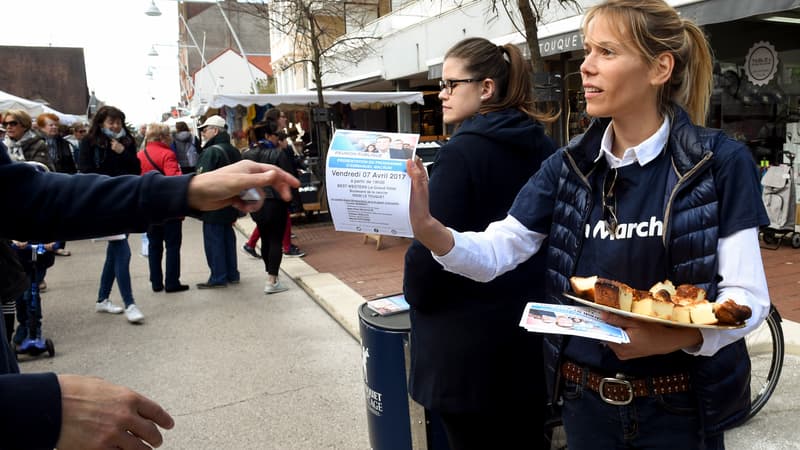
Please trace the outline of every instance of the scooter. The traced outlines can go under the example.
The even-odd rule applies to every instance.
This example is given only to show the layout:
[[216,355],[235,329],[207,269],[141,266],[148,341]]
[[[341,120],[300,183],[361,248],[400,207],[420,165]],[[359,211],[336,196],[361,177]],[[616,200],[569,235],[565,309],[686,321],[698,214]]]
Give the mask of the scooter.
[[[17,355],[23,354],[35,357],[45,352],[52,358],[55,354],[54,342],[51,339],[42,337],[41,321],[35,329],[31,329],[27,324],[20,324],[14,337],[15,351]],[[41,300],[39,291],[38,274],[39,270],[36,265],[37,255],[41,255],[46,252],[45,245],[41,244],[27,244],[23,247],[12,245],[16,248],[23,249],[31,248],[31,260],[34,270],[34,276],[31,281],[30,294],[26,293],[24,298],[28,303],[28,311],[41,311]]]

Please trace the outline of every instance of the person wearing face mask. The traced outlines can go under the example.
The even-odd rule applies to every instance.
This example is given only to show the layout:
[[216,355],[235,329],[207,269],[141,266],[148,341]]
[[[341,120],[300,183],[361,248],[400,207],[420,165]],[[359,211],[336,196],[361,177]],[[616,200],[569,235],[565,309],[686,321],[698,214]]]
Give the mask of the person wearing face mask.
[[[80,142],[79,165],[81,173],[96,173],[110,176],[137,175],[141,174],[141,165],[136,153],[136,142],[125,126],[125,114],[117,108],[110,106],[102,106],[93,118],[88,135]],[[124,238],[108,241],[106,257],[101,277],[98,297],[94,311],[120,315],[124,311],[129,322],[134,323],[140,322],[145,318],[133,300],[129,266],[131,253],[126,234]],[[113,304],[110,299],[111,288],[116,278],[125,308]]]

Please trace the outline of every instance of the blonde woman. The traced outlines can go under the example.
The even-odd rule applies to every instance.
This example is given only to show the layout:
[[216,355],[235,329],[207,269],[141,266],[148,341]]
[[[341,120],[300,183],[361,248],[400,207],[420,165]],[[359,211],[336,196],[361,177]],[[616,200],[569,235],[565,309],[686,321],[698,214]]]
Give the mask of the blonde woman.
[[747,148],[718,131],[703,128],[712,86],[712,63],[708,44],[701,30],[662,0],[609,0],[588,9],[583,23],[585,57],[581,72],[588,113],[595,118],[586,133],[550,158],[520,192],[505,219],[493,223],[482,233],[461,233],[446,228],[428,213],[425,173],[420,164],[408,164],[412,182],[412,223],[417,239],[430,249],[447,270],[482,281],[494,279],[537,253],[547,238],[547,300],[556,303],[570,303],[560,294],[569,290],[569,276],[601,275],[643,290],[663,279],[702,286],[712,301],[730,298],[753,309],[745,328],[729,330],[668,327],[606,313],[605,320],[628,331],[630,344],[605,344],[577,337],[545,336],[545,361],[550,375],[561,383],[548,385],[563,401],[562,415],[570,450],[618,448],[683,449],[724,449],[723,431],[738,422],[749,410],[749,361],[742,337],[760,324],[769,309],[769,297],[758,245],[758,226],[769,223],[761,201],[757,170]]

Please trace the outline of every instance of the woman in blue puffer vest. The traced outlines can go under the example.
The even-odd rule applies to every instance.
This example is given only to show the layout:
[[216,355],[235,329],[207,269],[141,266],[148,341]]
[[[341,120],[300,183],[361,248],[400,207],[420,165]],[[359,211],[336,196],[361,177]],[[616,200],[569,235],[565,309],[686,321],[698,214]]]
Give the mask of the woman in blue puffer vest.
[[608,344],[574,336],[545,338],[545,357],[554,397],[563,400],[562,416],[570,449],[626,448],[724,448],[723,431],[741,419],[749,408],[749,362],[742,338],[762,322],[769,310],[769,298],[758,243],[758,227],[769,223],[761,201],[757,170],[747,148],[718,131],[703,128],[712,86],[712,63],[708,44],[701,30],[662,0],[609,0],[587,10],[583,27],[586,56],[581,71],[588,113],[596,118],[586,132],[550,158],[521,190],[506,217],[480,233],[459,233],[446,228],[428,214],[427,179],[419,164],[408,164],[413,183],[411,211],[415,237],[433,252],[445,269],[481,281],[492,280],[536,254],[547,238],[547,297],[550,302],[569,303],[561,294],[569,289],[569,277],[598,275],[644,289],[663,279],[702,286],[712,301],[731,299],[752,309],[752,317],[743,328],[731,330],[669,327],[605,313],[606,322],[625,328],[632,341],[628,344]]

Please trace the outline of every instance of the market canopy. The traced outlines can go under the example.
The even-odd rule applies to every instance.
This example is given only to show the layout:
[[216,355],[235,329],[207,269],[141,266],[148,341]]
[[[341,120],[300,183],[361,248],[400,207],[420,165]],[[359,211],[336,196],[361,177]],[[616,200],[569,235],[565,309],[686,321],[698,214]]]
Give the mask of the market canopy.
[[[422,92],[362,92],[323,90],[323,96],[326,104],[330,105],[338,103],[349,103],[353,109],[366,108],[404,103],[409,104],[415,103],[424,104]],[[257,105],[262,106],[269,104],[274,106],[287,105],[311,105],[317,103],[317,91],[302,92],[285,94],[251,94],[231,95],[219,94],[214,96],[208,104],[208,108],[214,108]]]
[[0,90],[0,113],[12,109],[18,109],[23,110],[29,114],[35,122],[36,117],[43,113],[52,113],[59,117],[59,121],[64,125],[70,125],[75,122],[80,120],[85,121],[85,118],[78,116],[59,112],[42,103],[30,100],[10,94]]

